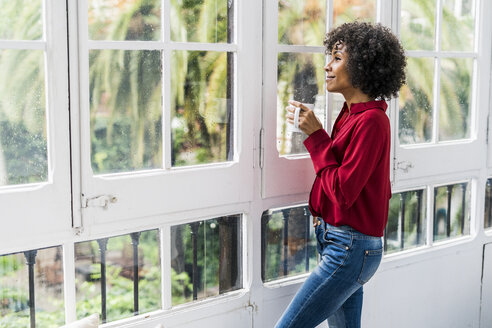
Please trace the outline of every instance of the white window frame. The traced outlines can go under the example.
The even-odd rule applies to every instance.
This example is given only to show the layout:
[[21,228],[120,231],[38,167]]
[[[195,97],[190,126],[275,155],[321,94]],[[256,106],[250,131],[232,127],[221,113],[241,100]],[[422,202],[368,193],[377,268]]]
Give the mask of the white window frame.
[[[53,0],[43,0],[42,4],[43,30],[43,39],[33,41],[0,41],[0,49],[20,49],[40,51],[44,51],[44,63],[46,107],[46,116],[48,160],[48,176],[46,182],[30,184],[6,186],[0,187],[0,206],[2,210],[3,225],[0,231],[0,248],[3,253],[17,252],[22,250],[52,246],[54,240],[62,240],[71,234],[70,158],[69,127],[68,86],[67,37],[66,33],[67,27],[66,19],[55,19],[55,17],[66,17],[66,3]],[[27,247],[26,240],[30,241]]]
[[[163,0],[161,29],[162,41],[90,41],[88,34],[88,0],[82,0],[77,3],[78,25],[72,27],[77,33],[78,60],[71,56],[71,66],[78,66],[78,74],[71,74],[71,85],[78,85],[77,100],[71,103],[76,119],[80,116],[80,125],[78,130],[73,136],[73,143],[81,147],[74,152],[82,155],[74,160],[80,163],[81,179],[74,183],[74,195],[81,195],[83,203],[90,198],[105,195],[116,197],[117,201],[109,205],[107,210],[96,207],[88,207],[81,210],[78,204],[74,206],[74,226],[79,229],[105,225],[124,221],[127,227],[138,227],[150,222],[152,218],[163,214],[251,201],[253,196],[253,172],[254,140],[250,137],[255,123],[255,114],[260,115],[260,100],[258,96],[261,92],[259,79],[261,67],[255,48],[247,45],[254,43],[254,37],[261,35],[258,28],[253,29],[248,25],[244,10],[251,5],[235,1],[234,43],[191,43],[173,42],[170,38],[169,16],[170,0]],[[165,156],[162,169],[93,176],[90,160],[89,91],[89,62],[88,57],[89,49],[162,50],[163,80],[163,153],[170,155],[171,122],[171,108],[170,91],[171,75],[169,65],[172,50],[228,51],[234,53],[233,109],[234,113],[234,159],[228,162],[171,169],[170,156]],[[73,122],[72,127],[78,123]]]
[[[489,37],[487,27],[490,26],[488,20],[484,14],[484,10],[489,10],[487,1],[477,0],[475,6],[475,34],[473,51],[469,52],[447,51],[441,51],[442,10],[443,0],[437,0],[436,11],[436,41],[435,50],[423,51],[407,51],[408,57],[423,57],[436,60],[434,75],[433,106],[433,138],[430,143],[406,145],[400,145],[397,131],[398,125],[398,111],[395,112],[393,142],[394,140],[394,171],[396,186],[407,180],[413,180],[424,176],[432,180],[433,176],[471,170],[477,170],[481,168],[485,159],[485,152],[482,151],[486,136],[486,120],[482,119],[487,103],[489,84],[490,59],[488,55],[490,51],[489,42],[485,42]],[[449,141],[438,141],[440,82],[441,69],[440,64],[442,58],[470,58],[474,60],[472,78],[472,88],[470,96],[470,136],[464,139]],[[400,27],[400,17],[397,15],[392,27],[399,33]],[[398,0],[398,13],[401,6],[402,0]]]

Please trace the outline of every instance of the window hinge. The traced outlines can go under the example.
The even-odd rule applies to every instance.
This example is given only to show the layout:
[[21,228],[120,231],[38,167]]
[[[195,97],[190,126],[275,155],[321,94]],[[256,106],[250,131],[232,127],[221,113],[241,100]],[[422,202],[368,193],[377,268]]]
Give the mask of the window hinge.
[[264,128],[262,128],[260,129],[259,142],[259,163],[260,169],[263,169],[264,163]]
[[101,207],[105,209],[107,209],[109,205],[109,204],[113,204],[117,202],[118,200],[116,196],[110,195],[102,195],[94,197],[86,197],[86,196],[82,194],[81,199],[81,206],[82,208],[95,207]]

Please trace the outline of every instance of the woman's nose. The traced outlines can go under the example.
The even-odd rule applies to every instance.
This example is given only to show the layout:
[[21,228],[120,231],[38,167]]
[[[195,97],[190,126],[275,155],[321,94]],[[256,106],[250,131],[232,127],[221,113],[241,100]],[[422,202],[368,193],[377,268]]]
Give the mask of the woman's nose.
[[327,72],[331,70],[331,65],[327,64],[324,66],[324,70]]

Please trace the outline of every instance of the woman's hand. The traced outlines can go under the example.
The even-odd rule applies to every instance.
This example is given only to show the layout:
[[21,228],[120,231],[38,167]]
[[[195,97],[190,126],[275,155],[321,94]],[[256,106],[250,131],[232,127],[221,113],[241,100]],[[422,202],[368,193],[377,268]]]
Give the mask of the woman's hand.
[[299,127],[302,131],[308,135],[310,135],[316,131],[323,128],[322,124],[319,120],[315,115],[313,111],[300,102],[292,100],[288,103],[293,106],[288,106],[287,109],[289,113],[286,115],[287,123],[294,124],[294,117],[295,107],[300,107],[301,109],[299,115]]

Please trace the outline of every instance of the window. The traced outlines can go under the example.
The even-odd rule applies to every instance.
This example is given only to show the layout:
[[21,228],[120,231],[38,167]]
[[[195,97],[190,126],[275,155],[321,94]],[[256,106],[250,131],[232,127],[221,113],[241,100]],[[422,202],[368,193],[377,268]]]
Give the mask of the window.
[[171,227],[171,264],[172,286],[172,304],[177,305],[188,302],[222,294],[231,291],[237,290],[243,287],[242,260],[242,237],[241,220],[239,215],[235,215],[201,221]]
[[[250,46],[239,53],[239,45],[247,40],[238,39],[238,9],[235,1],[190,1],[186,2],[155,0],[140,2],[103,0],[79,1],[77,33],[79,70],[71,75],[71,81],[79,85],[79,102],[71,105],[80,116],[80,137],[82,213],[76,220],[78,226],[91,221],[98,225],[116,221],[155,216],[160,214],[246,201],[251,198],[252,184],[253,141],[247,133],[253,121],[253,115],[243,116],[243,111],[248,109],[256,89],[237,83],[246,77],[258,60]],[[106,210],[91,207],[101,201],[100,196],[109,199]],[[214,186],[213,194],[206,186]],[[150,188],[154,191],[152,196],[147,195]]]
[[386,254],[421,246],[426,244],[426,189],[416,189],[393,194],[390,200],[388,222],[384,232],[384,249]]
[[[264,198],[287,193],[300,193],[309,191],[311,166],[303,142],[306,137],[304,133],[292,132],[285,118],[288,100],[294,99],[311,105],[327,130],[329,130],[343,104],[339,97],[325,94],[325,73],[323,69],[325,62],[325,50],[323,44],[324,35],[332,26],[357,19],[376,22],[376,1],[355,1],[351,3],[330,0],[302,1],[290,0],[288,1],[272,1],[265,7],[265,15],[272,18],[270,23],[272,27],[264,31],[264,68],[265,94],[264,107],[277,109],[265,111],[263,125],[264,130],[263,145],[264,149],[263,192]],[[298,179],[281,179],[280,176],[289,176],[294,171],[299,173]]]
[[438,241],[443,239],[447,239],[462,235],[470,234],[469,215],[469,207],[470,199],[468,183],[463,183],[436,187],[434,190],[434,241]]
[[484,229],[488,229],[492,228],[492,209],[491,211],[492,203],[492,178],[488,178],[486,183],[485,198],[485,202],[484,223]]
[[292,207],[279,209],[274,209],[263,212],[262,219],[262,280],[266,282],[282,278],[310,272],[317,264],[316,239],[312,222],[312,217],[307,206]]
[[49,327],[55,324],[59,326],[64,325],[64,317],[63,284],[64,280],[62,247],[51,247],[46,249],[29,250],[19,253],[9,254],[0,256],[0,299],[1,303],[0,310],[0,326],[5,327],[34,327]]
[[[68,115],[68,97],[66,45],[66,33],[59,34],[58,31],[66,31],[66,21],[48,19],[53,16],[63,16],[66,12],[64,6],[45,6],[44,0],[30,1],[18,0],[14,1],[1,1],[0,6],[0,178],[0,206],[4,209],[2,213],[5,225],[0,231],[0,239],[6,243],[3,252],[12,253],[26,250],[26,245],[21,242],[12,231],[22,231],[26,238],[36,238],[38,234],[55,235],[62,234],[70,220],[71,213],[70,204],[70,159]],[[39,213],[49,213],[41,218]]]
[[[409,83],[389,105],[393,137],[393,195],[385,240],[386,254],[397,254],[401,251],[436,252],[491,237],[489,231],[478,238],[466,238],[482,234],[481,212],[474,207],[485,199],[484,228],[490,230],[490,185],[483,176],[490,176],[485,151],[490,85],[490,26],[486,16],[492,5],[489,1],[295,0],[270,1],[196,0],[90,0],[68,1],[42,0],[0,1],[0,202],[2,225],[0,232],[0,327],[48,327],[61,325],[98,312],[106,326],[203,326],[232,325],[236,328],[249,328],[256,322],[267,324],[275,317],[264,312],[278,309],[317,262],[316,241],[306,201],[314,176],[311,162],[303,146],[303,135],[290,131],[284,119],[286,103],[291,97],[312,105],[329,132],[344,99],[325,93],[323,36],[331,27],[356,19],[384,23],[400,36],[409,58]],[[392,263],[415,255],[407,252],[387,262],[391,270],[405,270],[405,264],[392,267]]]
[[161,293],[160,246],[158,230],[151,230],[89,241],[75,243],[75,270],[77,318],[81,319],[94,313],[100,313],[102,323],[113,321],[127,317],[161,309]]
[[[471,97],[484,90],[478,87],[484,76],[477,68],[481,62],[480,52],[482,47],[478,42],[477,15],[478,1],[471,0],[467,1],[426,1],[404,0],[401,3],[400,38],[408,56],[407,75],[407,85],[402,88],[399,95],[398,134],[395,138],[396,179],[403,180],[420,176],[478,168],[478,162],[470,160],[478,150],[477,146],[482,138],[481,126],[477,120],[479,110],[488,106],[480,100],[480,96]],[[435,161],[457,153],[464,154],[443,169],[427,165],[427,161]]]
[[[255,124],[261,112],[261,53],[246,45],[261,39],[261,23],[250,27],[257,6],[253,3],[239,3],[235,1],[204,1],[187,2],[156,0],[140,1],[85,0],[60,4],[52,0],[26,1],[0,1],[0,96],[0,203],[6,223],[0,229],[0,258],[10,258],[37,248],[38,257],[46,247],[58,247],[57,265],[68,269],[57,273],[57,285],[30,288],[24,278],[18,300],[6,292],[0,296],[0,303],[8,305],[1,315],[21,320],[21,324],[42,327],[45,314],[51,316],[51,324],[61,325],[95,312],[101,313],[101,321],[110,325],[117,320],[143,320],[145,313],[168,309],[175,305],[232,292],[237,299],[229,304],[237,309],[246,296],[236,297],[244,287],[242,228],[242,216],[225,214],[246,212],[253,198],[255,141],[251,134],[259,129]],[[192,247],[190,236],[182,234],[181,248],[170,245],[178,230],[204,217],[216,219],[198,221],[217,229],[197,232],[206,248]],[[28,309],[30,290],[43,295],[57,287],[58,307]],[[192,274],[193,262],[188,255],[194,252],[205,253],[207,265],[196,264],[199,273]],[[179,279],[190,276],[190,297],[181,298]],[[181,266],[171,268],[171,254],[178,256],[173,260]],[[50,299],[38,302],[44,306]],[[3,285],[5,270],[0,275]],[[193,299],[193,289],[199,290]]]

